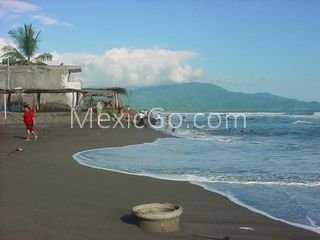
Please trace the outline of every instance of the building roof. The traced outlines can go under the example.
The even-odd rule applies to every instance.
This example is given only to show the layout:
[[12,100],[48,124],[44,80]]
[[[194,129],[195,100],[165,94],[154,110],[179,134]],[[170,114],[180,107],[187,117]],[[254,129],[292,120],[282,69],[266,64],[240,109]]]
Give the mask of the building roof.
[[40,93],[57,93],[55,94],[64,93],[80,93],[84,95],[85,96],[113,96],[113,94],[127,94],[127,90],[124,88],[95,88],[75,89],[71,88],[57,89],[27,88],[22,88],[20,89],[0,89],[0,94],[12,94],[27,93],[31,94]]
[[[73,65],[10,65],[9,67],[10,71],[26,71],[34,69],[40,69],[59,70],[66,70],[70,72],[68,73],[75,73],[82,72],[81,66]],[[0,70],[2,71],[6,71],[8,70],[8,66],[4,64],[0,64]]]
[[94,92],[99,93],[108,92],[120,94],[126,95],[127,94],[127,90],[124,88],[116,87],[112,87],[114,88],[84,88],[81,90],[88,92],[89,94],[89,92],[93,93]]

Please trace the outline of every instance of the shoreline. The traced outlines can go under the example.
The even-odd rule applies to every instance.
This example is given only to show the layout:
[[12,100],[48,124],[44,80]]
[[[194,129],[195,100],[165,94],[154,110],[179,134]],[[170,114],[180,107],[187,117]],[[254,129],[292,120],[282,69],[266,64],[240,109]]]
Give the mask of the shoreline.
[[[52,239],[104,239],[106,235],[113,239],[162,239],[166,238],[171,239],[181,238],[194,239],[198,236],[221,238],[228,236],[234,239],[319,239],[318,234],[277,221],[248,210],[231,202],[225,197],[189,183],[162,180],[141,176],[133,176],[85,167],[72,160],[72,154],[88,149],[124,146],[149,142],[168,135],[149,129],[109,129],[105,130],[97,129],[70,129],[70,125],[52,124],[43,125],[39,124],[37,128],[40,136],[38,142],[25,143],[21,137],[23,133],[23,125],[0,125],[1,141],[1,165],[0,176],[1,182],[0,213],[0,235],[7,239],[42,239],[50,237]],[[126,216],[131,213],[131,208],[137,204],[156,201],[163,202],[173,202],[181,204],[186,209],[182,217],[182,232],[166,235],[151,234],[143,231],[131,223]],[[22,144],[25,149],[23,153],[7,154]],[[242,226],[252,226],[256,230],[250,231],[238,229]]]
[[[77,156],[77,155],[82,153],[83,152],[94,151],[100,149],[108,149],[106,148],[99,148],[97,149],[92,149],[81,151],[73,155],[72,154],[73,159],[81,165],[92,168],[101,170],[108,171],[121,174],[130,175],[141,177],[153,178],[155,179],[171,181],[182,182],[186,182],[193,185],[197,186],[209,192],[212,192],[220,195],[225,197],[230,201],[236,204],[241,207],[243,207],[255,213],[257,213],[267,217],[273,220],[280,221],[286,224],[303,229],[316,233],[320,235],[320,228],[316,226],[310,226],[293,222],[287,221],[287,220],[275,217],[263,211],[246,204],[241,201],[235,197],[232,196],[220,191],[213,189],[208,188],[203,185],[195,183],[189,180],[168,178],[162,177],[158,175],[145,173],[133,173],[117,170],[116,170],[109,168],[98,167],[83,163],[80,162],[80,158],[84,158],[86,157]],[[125,147],[127,146],[123,146],[121,147]]]
[[279,218],[273,216],[265,212],[255,208],[242,202],[236,198],[230,195],[228,195],[220,191],[216,190],[210,190],[204,186],[198,185],[199,186],[208,191],[216,193],[221,195],[225,197],[230,201],[253,212],[260,214],[269,218],[273,220],[279,221],[292,226],[300,228],[306,230],[316,233],[320,235],[320,228],[316,226],[310,226],[302,224],[292,222]]

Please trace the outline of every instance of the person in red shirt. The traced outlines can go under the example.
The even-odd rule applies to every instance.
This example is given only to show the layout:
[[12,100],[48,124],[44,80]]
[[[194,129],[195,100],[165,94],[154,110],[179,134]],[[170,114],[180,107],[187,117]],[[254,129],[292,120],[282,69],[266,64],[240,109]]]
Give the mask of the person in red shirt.
[[35,121],[34,118],[34,113],[30,107],[26,105],[24,107],[24,111],[23,120],[26,127],[27,136],[26,141],[30,141],[30,139],[31,133],[34,137],[36,141],[38,137],[35,132],[33,128],[34,128]]

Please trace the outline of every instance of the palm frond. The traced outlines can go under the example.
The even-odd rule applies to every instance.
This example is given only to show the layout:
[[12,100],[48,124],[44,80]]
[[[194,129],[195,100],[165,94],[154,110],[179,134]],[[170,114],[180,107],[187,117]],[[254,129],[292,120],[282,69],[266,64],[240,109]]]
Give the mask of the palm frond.
[[39,36],[40,32],[40,30],[37,34],[32,25],[32,24],[28,25],[25,24],[24,27],[20,27],[9,31],[9,34],[17,46],[21,53],[23,53],[28,61],[29,63],[31,58],[34,54],[35,54],[38,49],[38,47],[40,40]]
[[49,53],[45,53],[38,55],[35,59],[35,60],[40,61],[52,61],[52,55]]
[[16,60],[18,62],[16,63],[26,61],[26,59],[17,49],[13,47],[8,45],[9,46],[4,46],[1,50],[4,54],[0,57],[7,58],[11,58]]

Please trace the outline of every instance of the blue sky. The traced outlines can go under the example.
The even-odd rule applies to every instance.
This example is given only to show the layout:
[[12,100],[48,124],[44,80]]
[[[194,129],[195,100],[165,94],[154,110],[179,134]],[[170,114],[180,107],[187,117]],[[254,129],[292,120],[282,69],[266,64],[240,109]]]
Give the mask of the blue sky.
[[226,1],[203,0],[177,0],[75,1],[26,1],[0,0],[0,39],[5,43],[9,42],[8,30],[24,23],[33,23],[37,28],[42,30],[41,52],[54,52],[55,63],[63,62],[82,65],[84,82],[88,85],[119,85],[138,86],[190,81],[212,82],[233,91],[252,92],[268,92],[278,95],[310,101],[315,100],[320,101],[320,1],[274,0],[265,1],[251,0]]

